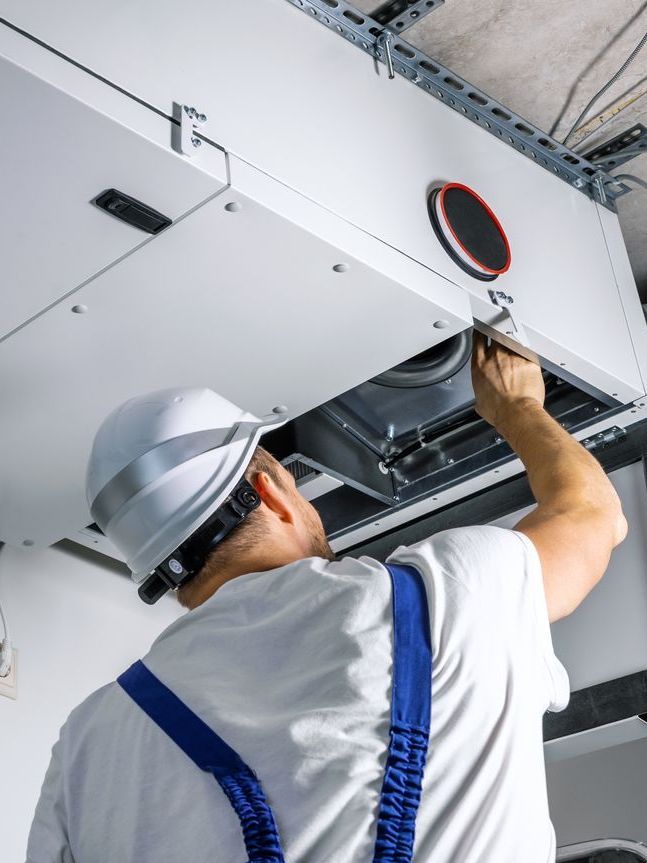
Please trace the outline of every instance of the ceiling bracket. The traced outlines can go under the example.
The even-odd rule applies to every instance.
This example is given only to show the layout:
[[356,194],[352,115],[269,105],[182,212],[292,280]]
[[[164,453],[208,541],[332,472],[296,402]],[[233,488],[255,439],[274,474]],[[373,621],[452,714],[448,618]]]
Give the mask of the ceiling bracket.
[[207,120],[207,116],[199,111],[194,107],[183,104],[181,108],[180,119],[180,126],[181,130],[180,139],[180,150],[183,155],[190,157],[195,154],[196,150],[202,145],[202,141],[198,134],[200,128]]
[[401,33],[418,22],[428,14],[443,5],[446,0],[388,0],[378,7],[371,15],[374,20],[395,33]]
[[622,183],[581,154],[572,150],[491,97],[396,34],[389,40],[386,52],[385,26],[345,0],[286,0],[291,4],[371,56],[387,63],[390,53],[394,74],[400,75],[452,109],[478,125],[520,154],[532,160],[543,169],[609,210],[616,212],[615,199],[630,191],[629,187]]
[[647,127],[641,123],[636,124],[602,144],[597,145],[594,149],[585,154],[584,158],[597,166],[599,170],[604,171],[612,170],[617,168],[639,155],[647,152]]

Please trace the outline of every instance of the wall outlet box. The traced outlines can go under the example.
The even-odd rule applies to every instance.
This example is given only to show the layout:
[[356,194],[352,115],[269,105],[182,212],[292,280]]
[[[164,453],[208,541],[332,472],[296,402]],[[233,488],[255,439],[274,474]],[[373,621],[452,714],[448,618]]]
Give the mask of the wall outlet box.
[[5,677],[0,677],[0,696],[4,696],[16,700],[17,698],[17,652],[14,648],[12,652],[12,659],[11,668],[8,675]]

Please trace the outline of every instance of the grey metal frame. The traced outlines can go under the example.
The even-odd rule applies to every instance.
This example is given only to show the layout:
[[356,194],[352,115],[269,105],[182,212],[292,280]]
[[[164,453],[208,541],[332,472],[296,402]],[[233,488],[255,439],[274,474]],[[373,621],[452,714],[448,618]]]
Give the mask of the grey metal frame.
[[388,0],[371,13],[372,18],[395,33],[400,33],[417,23],[426,15],[443,5],[446,0]]
[[634,854],[638,861],[647,861],[647,846],[640,842],[617,839],[602,839],[563,847],[558,850],[556,859],[557,863],[568,863],[586,859],[593,854],[605,851],[626,851]]
[[580,155],[552,138],[546,133],[392,32],[392,24],[383,25],[345,0],[287,0],[293,5],[369,54],[388,65],[390,77],[399,74],[484,129],[559,178],[610,210],[615,211],[615,199],[630,191],[629,187]]

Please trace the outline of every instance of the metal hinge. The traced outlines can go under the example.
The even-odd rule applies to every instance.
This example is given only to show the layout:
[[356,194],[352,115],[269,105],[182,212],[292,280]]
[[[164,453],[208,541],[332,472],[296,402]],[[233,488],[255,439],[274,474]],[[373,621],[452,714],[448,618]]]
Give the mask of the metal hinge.
[[627,436],[626,430],[618,426],[612,426],[612,427],[597,434],[589,438],[582,440],[582,445],[590,452],[600,449],[604,449],[612,445],[625,440]]
[[513,311],[514,298],[502,291],[490,289],[488,292],[491,302],[503,311],[507,313],[507,323],[510,328],[505,331],[506,335],[513,337],[521,344],[525,346],[529,346],[523,325]]
[[180,150],[182,154],[191,157],[202,144],[202,139],[196,135],[199,129],[207,120],[207,116],[199,111],[194,107],[186,105],[182,105],[181,111],[180,124],[181,131],[180,138]]

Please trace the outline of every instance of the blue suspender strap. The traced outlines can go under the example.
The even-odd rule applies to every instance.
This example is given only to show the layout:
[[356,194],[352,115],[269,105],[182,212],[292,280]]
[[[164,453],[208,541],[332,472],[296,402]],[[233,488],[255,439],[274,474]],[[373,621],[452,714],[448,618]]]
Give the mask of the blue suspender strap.
[[421,576],[414,567],[390,564],[388,568],[392,583],[393,619],[393,668],[390,740],[379,809],[374,863],[410,863],[413,858],[416,816],[419,806],[430,731],[431,705],[432,657],[426,589]]
[[[390,740],[379,809],[374,863],[412,863],[416,816],[419,806],[430,728],[432,664],[429,619],[425,586],[419,573],[411,566],[387,565],[392,584],[393,620],[393,672]],[[118,678],[118,683],[135,702],[184,752],[200,769],[213,774],[239,818],[250,863],[285,863],[273,814],[266,800],[259,780],[237,753],[192,711],[139,660]]]
[[138,705],[186,754],[200,769],[214,775],[240,820],[246,849],[250,863],[285,863],[273,814],[266,800],[259,780],[237,753],[194,713],[139,660],[118,678],[118,683]]

